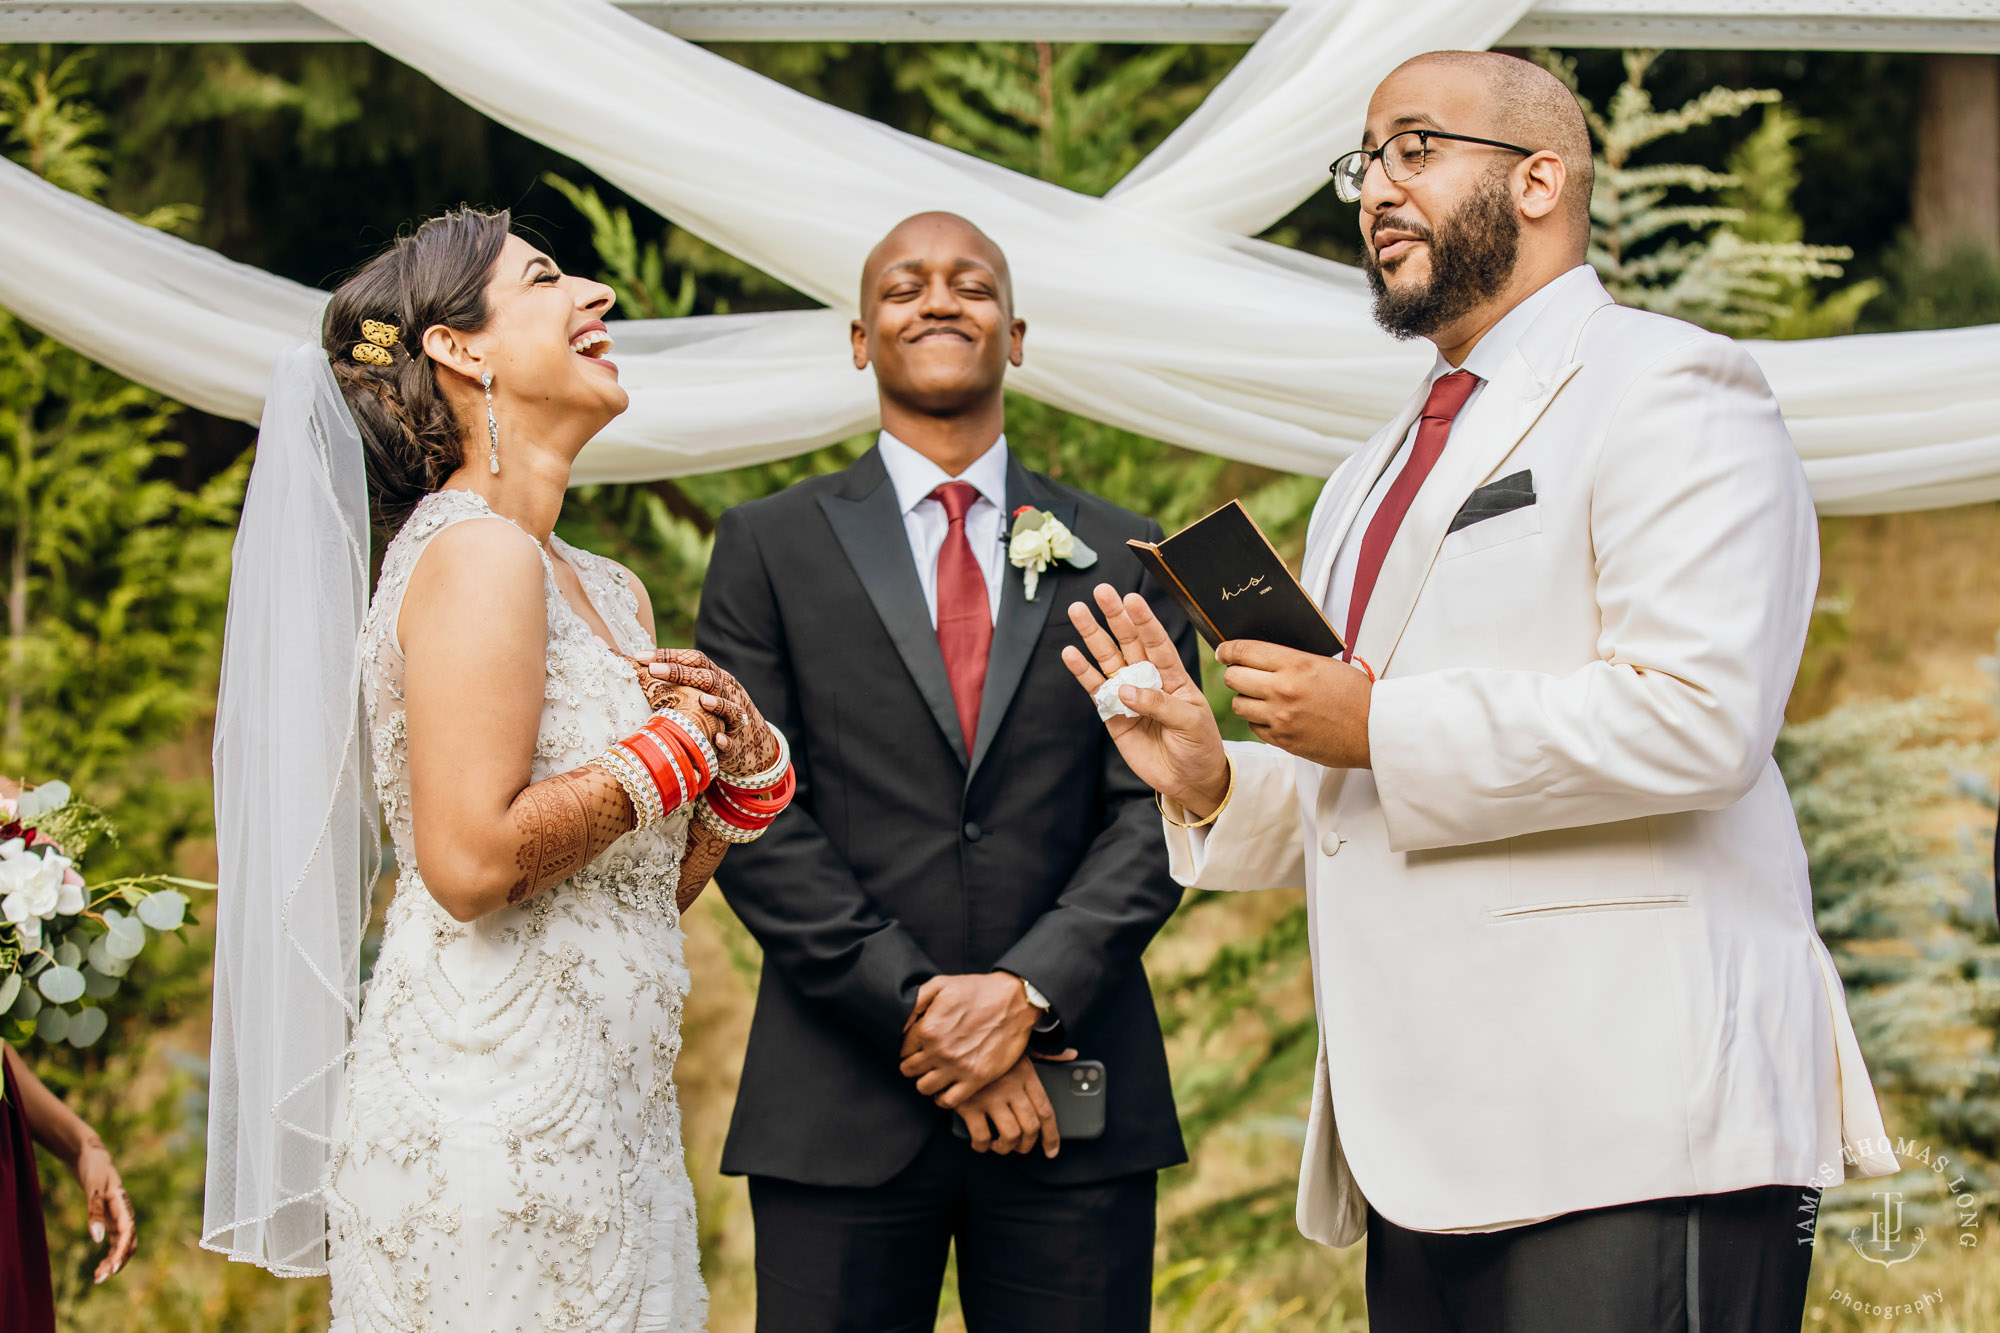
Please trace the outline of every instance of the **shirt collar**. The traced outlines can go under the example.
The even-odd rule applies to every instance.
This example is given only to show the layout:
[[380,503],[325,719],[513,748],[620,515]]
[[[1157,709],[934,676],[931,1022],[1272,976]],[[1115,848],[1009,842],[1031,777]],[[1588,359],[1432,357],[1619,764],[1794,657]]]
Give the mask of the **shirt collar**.
[[972,485],[985,500],[1004,511],[1008,450],[1004,433],[957,478],[953,478],[933,461],[884,430],[879,436],[878,446],[881,458],[897,497],[900,511],[907,514],[934,492],[938,486],[952,480],[962,480]]
[[1551,280],[1524,299],[1497,322],[1475,345],[1462,366],[1454,367],[1440,354],[1436,356],[1430,377],[1432,382],[1455,369],[1470,371],[1483,382],[1492,380],[1540,314],[1566,286],[1581,280],[1578,275],[1593,272],[1588,264],[1580,264]]

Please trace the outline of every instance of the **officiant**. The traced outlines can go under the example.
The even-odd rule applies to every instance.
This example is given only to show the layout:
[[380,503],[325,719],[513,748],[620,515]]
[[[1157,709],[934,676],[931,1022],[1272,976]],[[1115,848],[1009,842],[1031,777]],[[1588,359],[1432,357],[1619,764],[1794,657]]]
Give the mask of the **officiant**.
[[[951,1250],[968,1328],[1013,1333],[1141,1333],[1149,1327],[1157,1170],[1185,1160],[1159,1027],[1140,955],[1178,903],[1154,804],[1069,679],[1060,655],[1076,634],[1056,608],[1098,583],[1158,598],[1125,541],[1160,537],[1157,524],[1027,469],[1004,434],[1003,378],[1025,349],[1004,254],[970,222],[928,213],[899,224],[867,258],[851,345],[855,368],[875,376],[883,428],[877,446],[848,468],[723,515],[697,619],[697,645],[738,678],[791,743],[798,796],[761,841],[734,851],[719,887],[763,949],[763,975],[722,1170],[748,1175],[756,1238],[758,1328],[766,1333],[865,1333],[931,1327]],[[1062,1137],[1030,1047],[1102,1062],[1102,1134],[1089,1140]],[[1184,618],[1165,610],[1173,651],[1193,670],[1195,643]]]

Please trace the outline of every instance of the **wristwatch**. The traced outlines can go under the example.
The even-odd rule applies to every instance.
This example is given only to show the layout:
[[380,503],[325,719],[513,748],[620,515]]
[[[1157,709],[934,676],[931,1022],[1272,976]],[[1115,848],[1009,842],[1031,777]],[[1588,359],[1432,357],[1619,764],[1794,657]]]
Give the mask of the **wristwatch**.
[[1026,1001],[1044,1016],[1035,1025],[1033,1031],[1040,1033],[1050,1032],[1059,1024],[1059,1020],[1053,1013],[1051,1002],[1047,998],[1033,983],[1025,978],[1021,978]]

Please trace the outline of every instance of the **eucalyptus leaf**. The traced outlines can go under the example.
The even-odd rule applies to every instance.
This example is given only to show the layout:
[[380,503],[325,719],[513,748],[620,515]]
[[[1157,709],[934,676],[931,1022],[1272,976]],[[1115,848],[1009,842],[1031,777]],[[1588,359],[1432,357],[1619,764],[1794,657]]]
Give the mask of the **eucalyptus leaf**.
[[62,1008],[52,1005],[42,1010],[37,1019],[37,1036],[51,1044],[61,1042],[67,1037],[71,1018],[70,1014]]
[[88,960],[90,967],[108,977],[124,977],[132,960],[115,957],[108,948],[108,936],[99,936],[92,944],[88,952]]
[[43,1000],[33,987],[22,986],[11,1007],[11,1014],[17,1019],[25,1021],[33,1021],[43,1007]]
[[57,965],[44,972],[37,981],[38,987],[45,998],[58,1006],[78,999],[84,994],[85,984],[83,973],[72,967]]
[[177,929],[184,920],[188,900],[179,892],[172,890],[164,890],[146,897],[137,906],[137,915],[140,921],[154,930],[163,932]]
[[104,938],[107,952],[114,958],[128,960],[135,958],[143,951],[146,943],[146,929],[135,919],[128,918],[114,923]]
[[73,941],[66,940],[54,950],[54,960],[60,967],[74,968],[80,966],[83,960],[83,950]]
[[1097,552],[1079,537],[1073,537],[1073,547],[1071,555],[1066,559],[1066,563],[1076,569],[1087,569],[1093,566],[1098,558]]
[[1038,530],[1046,524],[1051,516],[1047,511],[1031,508],[1024,508],[1020,514],[1015,518],[1009,535],[1017,535],[1023,532]]
[[91,965],[84,970],[86,996],[96,999],[107,999],[116,993],[120,984],[118,976],[104,972]]
[[92,1045],[103,1036],[108,1026],[108,1018],[102,1009],[86,1006],[70,1017],[66,1039],[73,1047],[82,1048]]
[[11,1008],[23,988],[20,973],[10,971],[4,979],[0,979],[0,1011],[5,1011]]

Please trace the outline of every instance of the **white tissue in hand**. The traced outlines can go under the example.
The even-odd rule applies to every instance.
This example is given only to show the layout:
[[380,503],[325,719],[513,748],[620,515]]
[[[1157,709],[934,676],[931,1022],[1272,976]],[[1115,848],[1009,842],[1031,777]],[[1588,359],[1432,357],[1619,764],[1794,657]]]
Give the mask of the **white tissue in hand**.
[[1095,692],[1093,697],[1100,718],[1107,722],[1115,717],[1135,717],[1139,715],[1120,701],[1118,690],[1127,685],[1140,689],[1160,690],[1163,684],[1159,669],[1149,660],[1122,667],[1105,681]]

